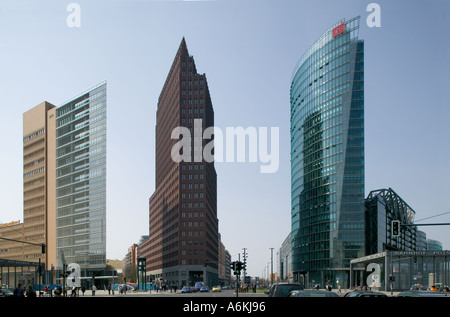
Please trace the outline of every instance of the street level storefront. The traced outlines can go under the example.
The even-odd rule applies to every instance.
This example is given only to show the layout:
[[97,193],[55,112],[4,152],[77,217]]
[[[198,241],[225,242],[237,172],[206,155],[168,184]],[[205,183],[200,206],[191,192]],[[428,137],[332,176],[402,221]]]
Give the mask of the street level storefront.
[[351,260],[350,267],[350,287],[357,287],[366,286],[370,288],[387,291],[391,291],[391,286],[394,291],[408,290],[415,285],[425,289],[428,289],[434,285],[439,288],[450,284],[450,250],[444,250],[440,251],[387,251]]
[[[0,259],[0,286],[7,288],[14,288],[19,282],[23,285],[33,284],[38,284],[46,276],[43,274],[44,270],[45,264],[40,264],[36,262],[19,261],[17,260]],[[41,269],[39,271],[39,264]]]

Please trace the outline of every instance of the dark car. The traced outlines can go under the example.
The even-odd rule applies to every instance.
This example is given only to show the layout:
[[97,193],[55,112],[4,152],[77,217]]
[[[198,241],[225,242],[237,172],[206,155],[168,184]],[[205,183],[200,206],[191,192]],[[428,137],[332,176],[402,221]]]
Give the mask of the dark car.
[[295,283],[276,283],[278,284],[273,284],[268,293],[269,298],[270,297],[288,297],[288,296],[292,291],[297,290],[304,290],[304,289],[303,285]]
[[387,297],[387,295],[386,294],[381,292],[367,291],[350,291],[343,296],[346,297]]
[[313,290],[307,289],[309,290],[297,290],[291,291],[288,297],[339,297],[339,295],[334,292],[321,290]]
[[190,286],[184,286],[181,291],[183,293],[191,293],[191,291],[192,291]]
[[13,295],[13,291],[12,291],[8,289],[0,289],[0,297],[12,297]]

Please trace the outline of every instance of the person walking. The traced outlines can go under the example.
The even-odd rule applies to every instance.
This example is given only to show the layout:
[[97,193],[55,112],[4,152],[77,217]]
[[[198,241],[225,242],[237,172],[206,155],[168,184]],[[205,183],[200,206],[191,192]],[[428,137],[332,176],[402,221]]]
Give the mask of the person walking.
[[76,286],[73,286],[72,289],[71,297],[76,297]]
[[96,284],[93,284],[92,289],[92,296],[95,296],[95,292],[97,289],[95,285]]
[[32,298],[36,297],[36,292],[34,290],[32,285],[31,284],[28,287],[27,291],[26,289],[26,297]]
[[22,287],[21,283],[18,283],[18,285],[14,290],[13,295],[16,297],[24,297],[24,289]]

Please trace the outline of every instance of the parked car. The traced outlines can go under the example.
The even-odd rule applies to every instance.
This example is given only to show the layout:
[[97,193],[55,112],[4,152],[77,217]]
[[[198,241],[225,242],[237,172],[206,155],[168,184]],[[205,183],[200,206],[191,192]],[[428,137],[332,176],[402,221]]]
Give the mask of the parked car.
[[303,285],[295,283],[276,283],[278,284],[273,284],[270,289],[266,294],[270,297],[288,297],[291,291],[296,290],[304,290],[304,289]]
[[194,288],[196,293],[197,292],[201,290],[201,288],[205,286],[203,282],[196,282]]
[[0,297],[12,297],[13,295],[13,291],[10,290],[5,288],[1,288],[3,289],[0,289]]
[[425,289],[422,284],[416,284],[418,283],[414,284],[413,284],[410,289],[411,291],[420,290],[425,290]]
[[346,297],[387,297],[387,295],[386,294],[381,292],[367,291],[350,291],[343,296]]
[[217,285],[218,286],[213,286],[212,288],[212,292],[221,292],[222,290],[221,286]]
[[191,291],[191,287],[189,286],[184,286],[181,291],[181,293],[190,293]]
[[200,288],[200,292],[208,292],[209,290],[207,286],[204,286]]
[[294,290],[289,293],[288,297],[340,297],[337,293],[329,291],[319,290],[313,290],[309,289],[307,290]]

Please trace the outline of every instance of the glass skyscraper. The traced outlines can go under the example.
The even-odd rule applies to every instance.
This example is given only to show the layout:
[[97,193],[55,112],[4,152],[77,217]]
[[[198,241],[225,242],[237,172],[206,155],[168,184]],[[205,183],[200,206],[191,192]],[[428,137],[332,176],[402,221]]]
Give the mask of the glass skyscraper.
[[358,39],[359,27],[359,16],[348,21],[341,20],[330,28],[306,51],[297,64],[293,73],[290,93],[291,113],[291,222],[292,263],[294,279],[308,285],[320,283],[322,287],[328,282],[346,287],[351,259],[365,255],[364,180],[364,41]]
[[63,256],[66,264],[77,263],[83,270],[100,270],[106,268],[106,82],[103,82],[65,103],[56,109],[56,245],[58,270]]

